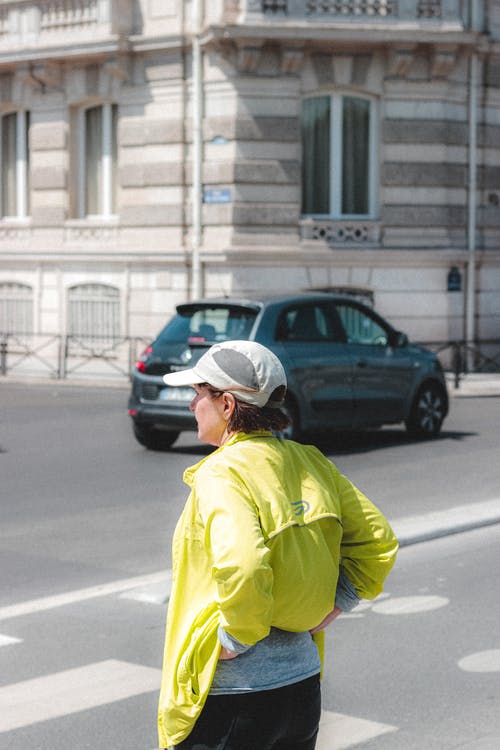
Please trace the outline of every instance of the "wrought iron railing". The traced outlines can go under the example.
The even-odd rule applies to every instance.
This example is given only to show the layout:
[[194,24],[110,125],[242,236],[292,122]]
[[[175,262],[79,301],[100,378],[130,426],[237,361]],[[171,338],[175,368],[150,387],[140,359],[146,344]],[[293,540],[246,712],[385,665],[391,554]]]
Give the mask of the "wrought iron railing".
[[484,339],[477,342],[468,342],[464,340],[456,340],[443,342],[429,341],[417,342],[436,353],[442,362],[444,369],[453,374],[454,387],[459,388],[461,378],[465,375],[471,373],[500,373],[500,339]]
[[440,21],[446,18],[459,18],[462,14],[462,4],[459,0],[308,0],[254,0],[248,0],[248,9],[254,12],[259,10],[265,14],[296,16],[307,16],[311,18],[353,19],[357,18],[376,19],[409,19],[433,21]]

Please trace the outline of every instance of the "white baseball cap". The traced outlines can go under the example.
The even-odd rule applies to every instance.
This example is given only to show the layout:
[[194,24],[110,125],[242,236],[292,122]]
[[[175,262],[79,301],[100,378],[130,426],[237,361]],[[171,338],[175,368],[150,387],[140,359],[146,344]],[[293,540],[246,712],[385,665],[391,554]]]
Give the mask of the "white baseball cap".
[[256,342],[244,340],[235,340],[213,345],[199,360],[194,367],[165,375],[163,379],[167,385],[182,386],[207,383],[215,389],[232,393],[238,400],[261,407],[278,407],[283,404],[287,383],[284,368],[275,354],[266,347]]

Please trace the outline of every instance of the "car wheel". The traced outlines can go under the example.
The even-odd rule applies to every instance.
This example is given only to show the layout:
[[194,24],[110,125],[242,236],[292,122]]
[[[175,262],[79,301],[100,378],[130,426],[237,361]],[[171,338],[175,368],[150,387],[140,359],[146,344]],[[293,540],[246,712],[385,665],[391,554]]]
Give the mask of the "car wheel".
[[300,424],[300,417],[298,408],[293,400],[288,397],[281,409],[289,418],[290,422],[289,426],[276,433],[277,436],[283,439],[288,439],[297,441],[300,440],[301,435]]
[[170,431],[160,430],[151,426],[133,422],[133,430],[135,438],[138,442],[149,450],[166,451],[171,447],[179,435],[179,431]]
[[406,427],[409,434],[415,437],[431,437],[437,435],[440,431],[446,412],[446,398],[442,388],[438,385],[434,383],[429,383],[421,386],[413,402],[408,420],[406,422]]

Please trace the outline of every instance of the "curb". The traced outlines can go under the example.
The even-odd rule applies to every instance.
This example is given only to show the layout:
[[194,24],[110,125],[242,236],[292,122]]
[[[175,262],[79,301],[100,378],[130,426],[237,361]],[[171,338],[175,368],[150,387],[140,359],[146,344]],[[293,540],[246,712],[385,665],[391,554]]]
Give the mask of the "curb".
[[391,524],[401,547],[452,535],[471,530],[500,523],[500,498],[487,501],[459,506],[442,511],[433,512],[426,514],[394,520]]
[[500,375],[477,373],[473,373],[462,375],[459,379],[458,389],[455,386],[454,376],[447,372],[446,377],[446,381],[450,398],[459,397],[491,397],[500,396]]

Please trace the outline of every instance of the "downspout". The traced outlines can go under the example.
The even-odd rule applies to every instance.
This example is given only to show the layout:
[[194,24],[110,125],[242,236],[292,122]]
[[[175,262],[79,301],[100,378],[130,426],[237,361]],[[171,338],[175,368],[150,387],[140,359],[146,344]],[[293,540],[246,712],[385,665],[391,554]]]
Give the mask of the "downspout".
[[191,298],[199,298],[203,295],[202,274],[202,268],[200,255],[202,236],[202,111],[203,85],[203,76],[201,42],[201,0],[193,0],[192,61],[192,195],[192,257]]
[[473,53],[470,60],[469,119],[469,171],[468,194],[468,246],[466,305],[465,335],[467,350],[466,362],[468,373],[474,368],[474,355],[473,350],[475,335],[475,298],[476,276],[476,236],[477,214],[477,86],[478,59],[477,54]]

